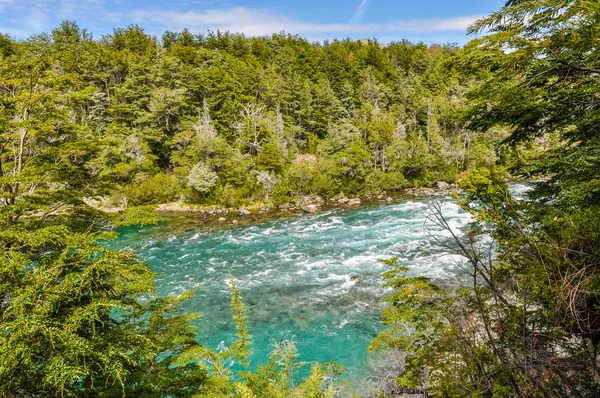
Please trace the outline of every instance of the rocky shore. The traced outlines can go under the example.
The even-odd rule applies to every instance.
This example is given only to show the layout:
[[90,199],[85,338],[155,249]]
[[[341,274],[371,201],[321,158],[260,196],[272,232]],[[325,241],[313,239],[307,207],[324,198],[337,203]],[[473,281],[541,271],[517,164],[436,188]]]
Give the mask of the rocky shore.
[[417,197],[444,196],[448,196],[454,193],[459,193],[459,188],[457,184],[451,184],[441,181],[436,183],[434,187],[431,188],[427,187],[411,188],[404,190],[405,194],[410,196]]
[[[397,200],[404,200],[412,198],[440,197],[449,195],[459,190],[457,185],[440,181],[432,187],[409,188],[402,191],[392,192],[385,192],[375,195],[369,194],[361,198],[356,197],[350,198],[340,196],[326,200],[318,196],[311,196],[299,197],[296,202],[274,208],[264,207],[250,210],[245,208],[235,209],[230,208],[226,209],[175,202],[157,205],[157,212],[164,214],[183,214],[196,215],[208,220],[223,224],[238,224],[242,221],[265,217],[276,214],[315,214],[327,209],[356,207],[365,204],[391,203]],[[109,198],[89,198],[85,201],[90,206],[108,213],[114,213],[126,209],[126,203],[108,206]]]

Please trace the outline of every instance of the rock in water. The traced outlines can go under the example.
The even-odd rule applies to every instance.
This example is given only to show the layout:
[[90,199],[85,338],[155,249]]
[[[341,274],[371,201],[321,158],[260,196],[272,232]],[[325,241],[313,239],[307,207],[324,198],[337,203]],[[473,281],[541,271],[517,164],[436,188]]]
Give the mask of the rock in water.
[[319,209],[320,208],[316,205],[309,205],[304,207],[303,206],[302,210],[307,213],[312,214],[317,213]]
[[357,206],[361,204],[361,200],[359,198],[356,198],[349,200],[348,205],[353,206]]

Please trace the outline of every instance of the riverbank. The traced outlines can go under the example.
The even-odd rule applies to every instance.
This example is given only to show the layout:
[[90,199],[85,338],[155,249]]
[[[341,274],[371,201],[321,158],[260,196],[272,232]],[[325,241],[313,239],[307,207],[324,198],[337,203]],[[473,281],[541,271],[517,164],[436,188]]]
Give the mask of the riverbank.
[[[327,200],[317,196],[305,196],[299,197],[292,203],[275,207],[265,203],[253,203],[246,207],[235,209],[216,206],[207,206],[190,204],[179,201],[157,205],[156,211],[162,215],[178,217],[182,216],[187,217],[199,218],[211,224],[236,225],[288,216],[307,214],[315,214],[325,211],[336,210],[361,206],[370,206],[380,204],[393,203],[417,198],[436,197],[448,196],[459,191],[458,185],[440,181],[432,187],[424,187],[408,188],[400,191],[386,192],[379,194],[369,194],[358,197],[347,197],[340,195]],[[116,213],[126,209],[126,202],[119,205],[110,204],[108,198],[87,198],[86,202],[89,206],[107,213]]]
[[317,196],[300,197],[293,203],[276,207],[257,206],[239,209],[206,207],[178,202],[159,205],[157,209],[158,213],[175,215],[182,214],[192,214],[223,223],[237,224],[245,220],[258,218],[270,219],[279,216],[310,214],[315,214],[325,211],[337,210],[351,208],[404,201],[417,198],[436,197],[443,197],[448,196],[459,191],[458,185],[439,182],[433,187],[409,188],[401,191],[393,192],[386,192],[376,195],[368,194],[361,197],[354,197],[348,198],[344,196],[335,197],[327,200]]

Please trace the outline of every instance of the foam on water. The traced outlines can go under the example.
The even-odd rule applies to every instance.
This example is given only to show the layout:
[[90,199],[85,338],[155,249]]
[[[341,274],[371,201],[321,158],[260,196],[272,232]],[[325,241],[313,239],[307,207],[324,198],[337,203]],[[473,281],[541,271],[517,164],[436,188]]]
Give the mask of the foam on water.
[[[200,312],[202,316],[198,323],[202,337],[212,348],[228,346],[235,340],[235,330],[231,317],[228,272],[235,276],[247,307],[253,337],[255,358],[266,358],[273,341],[295,337],[303,361],[336,362],[347,367],[349,380],[364,373],[368,345],[382,328],[380,313],[386,289],[381,288],[381,274],[388,267],[377,260],[398,257],[400,264],[410,266],[412,274],[427,276],[444,285],[457,285],[462,279],[461,263],[465,260],[445,251],[438,243],[448,241],[449,235],[427,219],[430,211],[426,200],[414,200],[396,204],[325,212],[321,214],[275,220],[259,224],[208,230],[198,221],[191,219],[168,222],[152,227],[123,229],[117,245],[135,250],[159,275],[159,293],[164,294],[180,294],[185,290],[201,287],[195,298],[183,305],[183,311]],[[472,219],[447,198],[442,200],[442,209],[454,233],[459,234]],[[517,184],[515,190],[522,196],[530,188],[525,184]]]

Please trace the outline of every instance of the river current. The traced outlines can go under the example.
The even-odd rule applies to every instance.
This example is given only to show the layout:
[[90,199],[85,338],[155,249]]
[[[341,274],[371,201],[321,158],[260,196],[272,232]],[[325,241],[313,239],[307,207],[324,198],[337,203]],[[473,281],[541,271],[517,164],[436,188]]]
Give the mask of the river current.
[[[367,374],[366,362],[368,345],[382,328],[381,311],[386,290],[382,286],[381,275],[388,267],[377,260],[398,257],[400,264],[410,267],[412,274],[426,276],[444,286],[459,285],[464,277],[459,266],[463,259],[449,253],[438,244],[449,236],[426,219],[430,213],[427,199],[361,207],[331,210],[315,215],[299,215],[262,222],[218,227],[207,227],[193,218],[168,220],[155,226],[121,229],[117,246],[131,249],[158,274],[157,279],[159,294],[178,294],[189,289],[200,288],[196,296],[182,307],[184,311],[202,313],[198,325],[202,340],[212,348],[225,347],[233,343],[235,331],[230,309],[229,272],[233,274],[247,306],[255,363],[268,358],[273,342],[294,338],[298,347],[301,361],[335,362],[348,368],[345,376],[355,380]],[[453,230],[460,234],[471,218],[447,198],[441,198],[443,212]],[[518,197],[529,188],[527,184],[512,184],[511,189]]]

